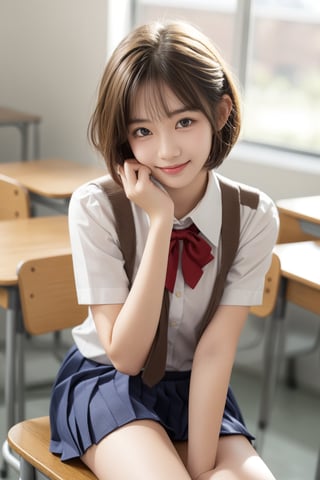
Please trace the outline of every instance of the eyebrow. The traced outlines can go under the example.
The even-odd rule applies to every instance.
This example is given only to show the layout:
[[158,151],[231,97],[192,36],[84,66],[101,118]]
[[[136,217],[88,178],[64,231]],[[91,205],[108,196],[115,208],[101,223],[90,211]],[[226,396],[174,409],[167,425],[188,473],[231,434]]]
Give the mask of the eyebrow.
[[[183,107],[169,112],[168,111],[167,116],[170,118],[176,115],[190,111],[196,111],[196,109],[194,108],[187,107]],[[153,120],[151,120],[147,118],[133,118],[128,120],[128,125],[136,123],[149,123]]]

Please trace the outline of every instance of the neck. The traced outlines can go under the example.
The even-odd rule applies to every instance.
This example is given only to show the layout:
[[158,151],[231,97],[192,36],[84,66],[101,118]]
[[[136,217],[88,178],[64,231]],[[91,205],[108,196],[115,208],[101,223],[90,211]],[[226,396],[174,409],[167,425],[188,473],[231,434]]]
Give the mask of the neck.
[[189,185],[183,188],[177,189],[167,189],[168,193],[172,199],[174,203],[174,214],[175,218],[180,219],[189,213],[197,205],[204,195],[207,187],[208,179],[208,171],[206,174],[197,180],[199,181],[191,186]]

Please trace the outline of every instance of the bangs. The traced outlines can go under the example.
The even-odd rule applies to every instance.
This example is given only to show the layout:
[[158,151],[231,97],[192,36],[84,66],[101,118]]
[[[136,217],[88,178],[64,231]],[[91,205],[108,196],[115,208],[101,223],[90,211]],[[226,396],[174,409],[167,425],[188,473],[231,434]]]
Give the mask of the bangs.
[[166,88],[169,88],[175,96],[179,99],[182,104],[182,107],[188,110],[199,110],[203,111],[203,106],[200,101],[196,102],[194,101],[198,96],[194,92],[192,96],[187,94],[187,88],[183,91],[177,88],[174,88],[171,82],[166,82],[163,80],[152,80],[141,82],[139,85],[133,86],[129,94],[128,111],[127,119],[130,121],[137,111],[138,109],[138,100],[141,107],[141,101],[148,119],[152,121],[159,121],[161,118],[170,116],[171,112],[169,108],[166,92]]

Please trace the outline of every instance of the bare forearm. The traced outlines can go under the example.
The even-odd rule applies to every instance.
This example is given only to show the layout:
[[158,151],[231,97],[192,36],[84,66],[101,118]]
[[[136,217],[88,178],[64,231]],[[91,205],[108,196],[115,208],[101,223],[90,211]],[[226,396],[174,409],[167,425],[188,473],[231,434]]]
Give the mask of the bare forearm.
[[126,368],[126,364],[130,365],[130,369],[139,371],[144,364],[157,328],[162,302],[165,281],[172,220],[166,219],[157,219],[151,222],[150,229],[144,251],[134,283],[113,327],[110,343],[110,351],[113,359]]
[[240,306],[220,306],[215,315],[203,334],[198,344],[193,361],[190,390],[189,419],[188,464],[190,473],[193,479],[206,479],[202,474],[213,469],[215,464],[220,430],[229,382],[239,337],[248,313],[248,308]]
[[215,462],[220,429],[229,381],[231,368],[229,365],[222,364],[218,361],[201,361],[195,357],[193,365],[190,391],[189,412],[189,430],[188,453],[188,470],[193,478],[198,478],[200,474],[213,469]]

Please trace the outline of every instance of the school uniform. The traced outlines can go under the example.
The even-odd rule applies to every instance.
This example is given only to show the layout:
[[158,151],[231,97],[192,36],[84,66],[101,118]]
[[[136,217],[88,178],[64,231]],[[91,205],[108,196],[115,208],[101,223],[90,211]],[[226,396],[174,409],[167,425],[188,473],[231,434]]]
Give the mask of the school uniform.
[[[172,440],[186,440],[188,433],[188,394],[193,355],[197,344],[200,322],[206,309],[219,268],[221,253],[221,232],[222,214],[221,195],[217,174],[211,170],[205,195],[194,209],[181,220],[174,219],[174,229],[186,228],[193,222],[212,248],[213,259],[203,269],[203,274],[194,290],[185,283],[179,267],[173,292],[169,294],[170,298],[166,373],[163,379],[152,388],[144,384],[140,375],[130,377],[115,370],[100,343],[90,311],[84,323],[72,330],[75,346],[71,348],[60,369],[53,389],[50,408],[51,430],[51,451],[61,455],[62,461],[80,456],[91,446],[118,427],[137,419],[151,419],[162,423]],[[69,221],[76,285],[79,304],[120,304],[125,302],[129,290],[128,279],[124,270],[124,262],[116,232],[116,225],[109,199],[103,189],[94,183],[87,183],[74,192],[69,207]],[[237,254],[229,272],[221,301],[221,305],[259,305],[262,300],[265,274],[270,264],[272,251],[278,232],[278,215],[275,205],[267,195],[259,191],[259,203],[256,210],[244,205],[240,205],[240,236]],[[231,389],[229,387],[220,435],[241,434],[252,440],[253,436],[248,432]],[[149,228],[149,220],[145,212],[136,205],[132,204],[137,246],[134,270],[135,275],[141,260]]]

